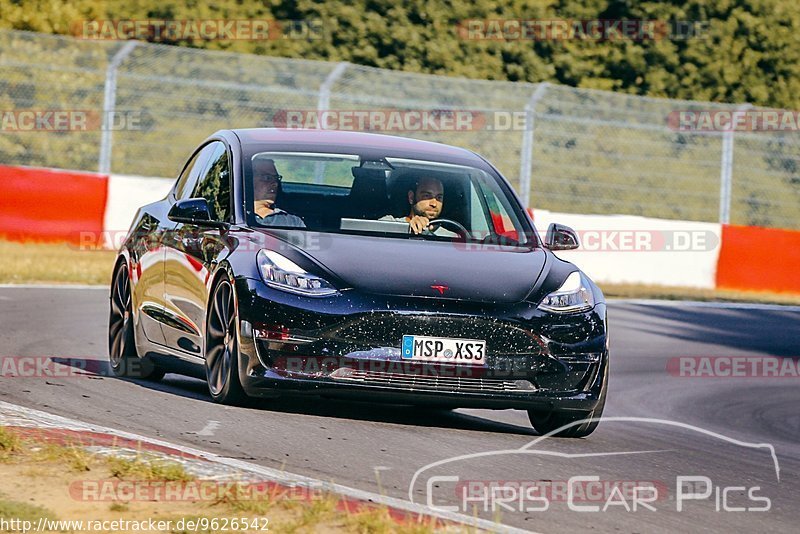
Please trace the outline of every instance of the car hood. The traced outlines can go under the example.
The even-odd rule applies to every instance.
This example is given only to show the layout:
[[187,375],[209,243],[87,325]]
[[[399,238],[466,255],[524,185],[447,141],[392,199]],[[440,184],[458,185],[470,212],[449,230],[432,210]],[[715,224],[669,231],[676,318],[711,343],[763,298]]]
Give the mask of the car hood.
[[270,234],[288,242],[340,279],[345,285],[370,293],[399,296],[428,297],[502,303],[520,302],[529,294],[541,275],[546,259],[544,250],[505,247],[501,250],[488,246],[379,237],[315,233],[298,238],[298,232],[270,230]]

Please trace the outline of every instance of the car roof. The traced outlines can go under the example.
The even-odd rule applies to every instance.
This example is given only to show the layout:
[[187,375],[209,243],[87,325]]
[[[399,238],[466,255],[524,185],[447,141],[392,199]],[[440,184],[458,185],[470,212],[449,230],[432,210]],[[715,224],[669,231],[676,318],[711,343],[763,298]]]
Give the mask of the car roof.
[[390,135],[348,131],[317,129],[302,129],[254,128],[232,130],[244,147],[250,148],[256,146],[261,150],[288,151],[303,151],[359,154],[364,156],[393,157],[415,159],[431,158],[437,161],[471,165],[481,168],[487,168],[485,160],[470,150],[440,143]]

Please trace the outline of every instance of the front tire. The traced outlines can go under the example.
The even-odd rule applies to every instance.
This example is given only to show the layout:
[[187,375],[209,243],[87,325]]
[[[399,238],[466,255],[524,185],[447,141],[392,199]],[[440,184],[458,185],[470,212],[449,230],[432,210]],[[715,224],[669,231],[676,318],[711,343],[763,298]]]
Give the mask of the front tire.
[[164,377],[165,370],[155,365],[149,358],[140,358],[136,348],[134,326],[133,326],[130,281],[127,263],[121,262],[115,273],[111,290],[109,325],[109,360],[111,369],[115,376],[126,378],[139,378],[157,381]]
[[528,409],[529,420],[536,431],[542,435],[547,434],[567,425],[586,419],[588,421],[568,427],[556,433],[553,437],[581,438],[590,435],[597,427],[605,407],[608,387],[608,364],[606,362],[601,393],[597,404],[592,411],[560,411],[542,412]]
[[204,351],[206,376],[210,395],[215,402],[228,405],[243,405],[249,400],[243,389],[239,377],[238,316],[233,286],[226,275],[215,287],[212,292],[206,322],[205,347]]

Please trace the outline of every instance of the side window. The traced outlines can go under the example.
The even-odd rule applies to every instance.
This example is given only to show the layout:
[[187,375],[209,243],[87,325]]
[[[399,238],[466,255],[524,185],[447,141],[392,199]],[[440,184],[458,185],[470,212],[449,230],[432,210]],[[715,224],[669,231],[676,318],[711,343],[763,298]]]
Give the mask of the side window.
[[227,151],[225,145],[220,142],[215,142],[210,145],[213,151],[205,173],[200,179],[192,194],[192,198],[205,198],[208,203],[212,219],[219,221],[230,221],[230,170]]
[[508,203],[508,198],[504,195],[499,195],[494,190],[497,186],[494,184],[483,181],[480,184],[485,201],[489,210],[489,222],[497,235],[508,237],[517,241],[524,242],[520,240],[523,235],[522,230],[516,217],[511,216],[511,209]]
[[193,189],[199,175],[204,171],[213,152],[215,143],[211,143],[203,148],[195,154],[186,166],[182,174],[178,179],[175,190],[175,196],[177,200],[188,198]]
[[480,239],[490,234],[490,230],[479,196],[480,192],[476,188],[475,184],[471,182],[470,187],[471,192],[470,199],[470,224],[471,222],[470,228],[475,235]]

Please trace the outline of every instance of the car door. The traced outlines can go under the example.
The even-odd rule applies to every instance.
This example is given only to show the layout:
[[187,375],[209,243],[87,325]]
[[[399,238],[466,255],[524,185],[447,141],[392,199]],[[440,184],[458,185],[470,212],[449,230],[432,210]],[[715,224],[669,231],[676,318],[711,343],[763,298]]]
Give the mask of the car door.
[[[187,223],[176,223],[165,248],[165,311],[170,320],[164,324],[165,339],[168,346],[193,356],[202,357],[202,339],[204,328],[207,294],[206,284],[213,269],[213,263],[225,246],[219,229],[199,226]],[[213,220],[231,222],[231,170],[230,155],[224,143],[215,141],[206,146],[209,156],[207,164],[187,198],[206,198]]]
[[174,186],[165,200],[150,205],[133,230],[134,240],[131,247],[132,251],[133,302],[139,311],[138,316],[142,330],[149,341],[160,344],[166,343],[162,326],[167,319],[164,313],[165,287],[165,267],[166,248],[171,238],[175,223],[168,219],[167,214],[175,200],[191,193],[198,177],[207,165],[212,151],[197,150],[190,158],[185,165]]

